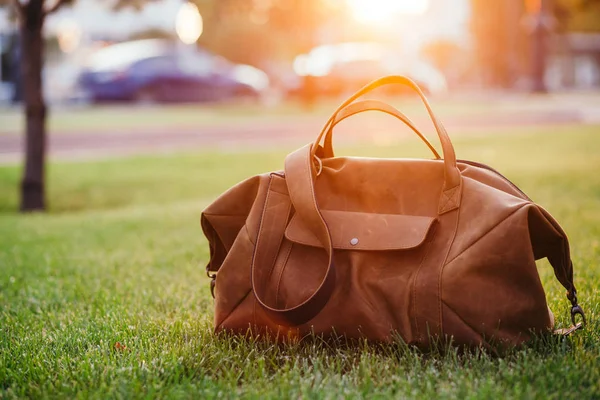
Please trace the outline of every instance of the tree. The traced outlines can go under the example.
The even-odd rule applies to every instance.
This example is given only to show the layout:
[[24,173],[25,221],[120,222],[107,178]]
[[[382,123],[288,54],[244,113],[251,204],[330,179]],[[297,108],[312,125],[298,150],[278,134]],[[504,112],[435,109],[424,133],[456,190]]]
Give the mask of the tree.
[[45,18],[65,5],[69,4],[71,0],[57,0],[52,4],[48,5],[45,0],[31,0],[24,2],[17,0],[12,0],[12,5],[15,9],[19,24],[21,55],[20,63],[25,117],[26,121],[25,130],[25,162],[20,187],[20,210],[24,212],[45,210],[46,206],[45,193],[45,180],[46,132],[46,119],[47,109],[43,95],[42,86],[42,78],[44,43],[42,30]]
[[482,83],[487,86],[500,87],[509,87],[514,84],[518,75],[523,69],[526,59],[522,56],[528,51],[525,47],[527,42],[525,33],[520,24],[524,9],[523,0],[506,0],[500,1],[478,0],[471,0],[471,28],[476,60]]
[[45,178],[46,128],[45,124],[47,110],[42,91],[42,76],[44,43],[42,31],[45,17],[69,2],[66,0],[59,0],[47,7],[44,0],[30,0],[24,4],[17,0],[13,0],[13,5],[17,12],[20,30],[21,59],[20,63],[23,88],[24,109],[26,118],[25,147],[25,163],[21,183],[21,191],[20,207],[21,211],[29,211],[44,210],[46,206],[45,195]]
[[[0,0],[0,5],[10,3],[16,11],[20,29],[21,61],[21,78],[23,82],[23,97],[26,122],[25,135],[25,162],[20,187],[20,209],[23,212],[46,210],[45,181],[45,165],[47,136],[46,125],[47,107],[44,99],[42,77],[44,48],[43,27],[46,17],[72,2],[72,0],[54,0],[54,2],[43,0]],[[139,7],[143,0],[119,0],[113,5],[118,8],[128,5]]]

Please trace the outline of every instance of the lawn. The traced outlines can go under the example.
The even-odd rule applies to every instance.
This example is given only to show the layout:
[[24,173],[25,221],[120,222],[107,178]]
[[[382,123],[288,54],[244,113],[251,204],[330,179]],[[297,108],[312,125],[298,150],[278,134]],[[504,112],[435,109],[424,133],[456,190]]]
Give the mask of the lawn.
[[[137,157],[88,162],[55,162],[48,168],[50,212],[43,215],[16,215],[18,167],[0,166],[0,398],[26,397],[97,398],[207,398],[240,396],[250,398],[503,398],[600,399],[600,126],[521,130],[501,134],[461,137],[455,142],[458,157],[487,163],[502,172],[557,218],[570,237],[580,302],[588,317],[589,326],[569,339],[518,349],[499,359],[487,354],[458,355],[454,350],[444,355],[423,354],[400,343],[379,347],[365,344],[354,348],[337,348],[318,343],[278,346],[212,334],[212,301],[203,268],[209,253],[199,225],[200,211],[223,190],[249,175],[282,167],[286,150],[247,154],[220,152]],[[545,260],[538,265],[550,304],[561,327],[569,324],[568,302]],[[389,157],[426,155],[422,145],[410,140],[387,148],[370,146],[342,149],[339,153]]]
[[[173,127],[173,121],[177,121],[177,128],[193,130],[206,126],[225,125],[240,125],[252,123],[275,123],[283,121],[297,121],[299,116],[313,118],[320,121],[328,117],[331,112],[344,99],[321,99],[309,109],[297,100],[289,100],[269,106],[253,103],[193,104],[153,105],[142,105],[58,106],[54,105],[49,108],[48,127],[53,134],[78,134],[116,132],[141,133],[151,131],[170,131]],[[471,97],[459,98],[447,97],[433,98],[436,112],[440,117],[447,118],[458,116],[485,116],[505,113],[510,116],[523,112],[546,112],[550,110],[575,110],[598,101],[598,96],[594,94],[571,96],[567,95],[541,96],[504,95],[498,96],[487,96],[481,99]],[[0,135],[19,135],[24,129],[24,119],[20,107],[0,108]],[[425,115],[421,102],[413,96],[387,97],[388,101],[412,117]]]

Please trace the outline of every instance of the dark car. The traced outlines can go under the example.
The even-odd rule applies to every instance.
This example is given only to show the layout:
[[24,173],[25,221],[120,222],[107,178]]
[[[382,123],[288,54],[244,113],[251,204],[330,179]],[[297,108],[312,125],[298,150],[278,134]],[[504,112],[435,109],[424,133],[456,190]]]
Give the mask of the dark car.
[[258,98],[268,85],[268,79],[265,73],[250,66],[236,65],[207,51],[193,47],[184,46],[164,40],[141,40],[112,45],[97,51],[90,58],[78,80],[79,87],[86,97],[95,102],[104,101],[175,102],[216,101],[241,96]]

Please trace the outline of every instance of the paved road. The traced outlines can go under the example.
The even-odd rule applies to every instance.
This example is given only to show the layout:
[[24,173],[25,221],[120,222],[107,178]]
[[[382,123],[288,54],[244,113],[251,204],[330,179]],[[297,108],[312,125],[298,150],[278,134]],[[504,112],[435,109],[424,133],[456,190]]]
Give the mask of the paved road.
[[[228,148],[241,149],[303,144],[314,140],[320,129],[323,122],[320,118],[300,116],[296,119],[266,123],[228,126],[222,124],[212,127],[203,127],[196,130],[174,128],[170,131],[141,133],[137,132],[89,132],[77,134],[49,134],[49,153],[51,158],[57,159],[100,158],[134,154],[143,154],[207,148]],[[452,136],[468,133],[483,133],[487,131],[499,129],[505,130],[514,127],[599,122],[590,120],[585,114],[572,109],[559,111],[517,112],[504,113],[492,116],[457,116],[444,119],[444,124]],[[407,129],[400,127],[397,121],[389,117],[377,119],[358,118],[351,123],[345,122],[335,141],[348,143],[373,137],[393,140],[409,133]],[[0,163],[15,163],[21,160],[23,141],[22,135],[0,135]],[[431,132],[431,123],[424,120],[415,120],[417,126],[425,127],[424,132]]]

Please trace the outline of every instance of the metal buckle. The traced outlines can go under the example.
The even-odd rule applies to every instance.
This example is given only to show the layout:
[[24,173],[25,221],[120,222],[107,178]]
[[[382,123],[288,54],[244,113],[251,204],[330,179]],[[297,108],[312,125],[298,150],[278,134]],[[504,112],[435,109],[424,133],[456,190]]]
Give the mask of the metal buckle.
[[582,324],[579,325],[585,326],[587,323],[585,315],[582,309],[579,305],[575,304],[571,309],[571,318],[573,326],[577,326],[576,319],[576,315],[580,315],[582,319]]
[[215,274],[211,274],[211,270],[210,272],[209,267],[207,264],[206,269],[206,273],[207,277],[211,279],[210,286],[210,291],[213,298],[214,300],[215,296],[214,291],[216,283],[216,278],[217,276],[215,272]]
[[[572,325],[570,328],[564,330],[563,334],[566,336],[575,331],[581,329],[586,326],[587,322],[583,309],[578,305],[578,302],[576,290],[573,288],[567,292],[567,297],[570,301],[572,305],[570,313],[571,313],[571,317]],[[582,320],[581,322],[577,323],[576,319],[579,314]]]
[[316,174],[316,176],[319,176],[321,174],[323,167],[322,162],[320,158],[316,156],[316,153],[313,157],[317,162],[318,168]]
[[[564,336],[568,336],[574,332],[581,329],[585,327],[587,323],[585,315],[582,308],[578,304],[575,288],[567,292],[567,297],[570,301],[572,305],[571,310],[571,316],[572,326],[568,328],[564,328],[556,330],[555,333]],[[576,323],[577,315],[581,315],[582,322]]]
[[586,325],[586,318],[583,310],[578,304],[577,293],[574,287],[567,292],[567,297],[570,301],[572,305],[571,312],[571,318],[573,326],[577,326],[576,320],[576,316],[581,315],[583,327]]

